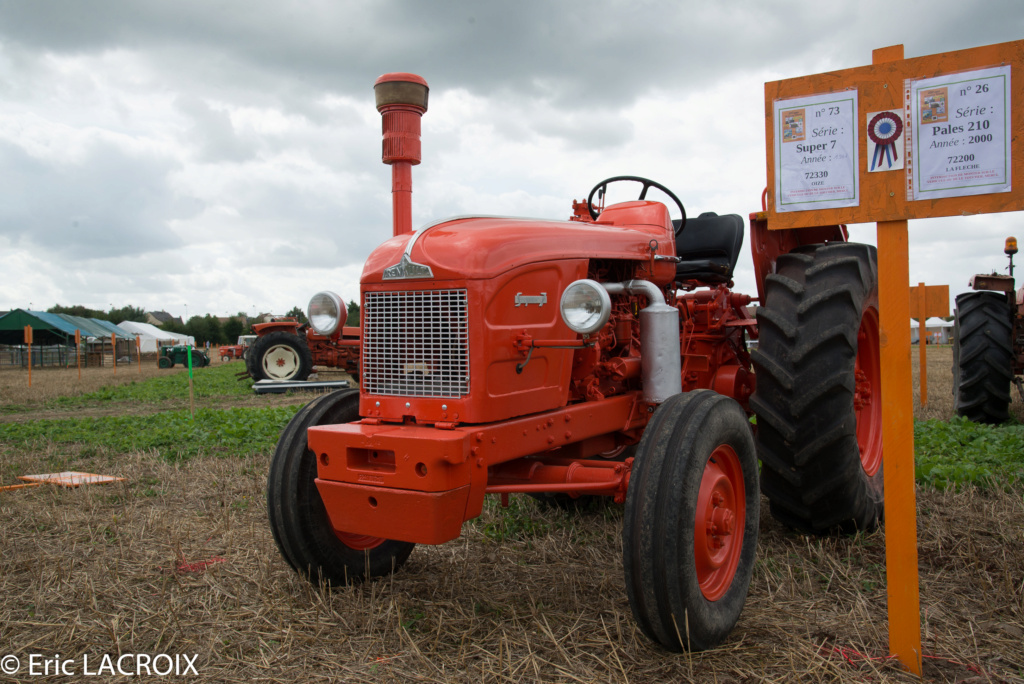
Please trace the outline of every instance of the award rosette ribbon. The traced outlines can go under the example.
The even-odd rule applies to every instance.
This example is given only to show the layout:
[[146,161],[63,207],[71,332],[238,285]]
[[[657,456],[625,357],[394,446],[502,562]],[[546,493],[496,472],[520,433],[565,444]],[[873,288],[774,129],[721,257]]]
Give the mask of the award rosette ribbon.
[[871,170],[875,169],[876,165],[880,166],[885,159],[891,168],[898,157],[895,143],[899,138],[903,129],[903,124],[900,117],[893,112],[880,112],[871,119],[868,126],[868,136],[875,144],[875,149],[872,155]]

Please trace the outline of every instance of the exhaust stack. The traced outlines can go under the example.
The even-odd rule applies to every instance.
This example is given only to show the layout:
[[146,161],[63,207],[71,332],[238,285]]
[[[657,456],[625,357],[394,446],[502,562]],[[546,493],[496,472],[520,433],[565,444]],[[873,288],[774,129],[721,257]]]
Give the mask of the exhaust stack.
[[426,112],[429,90],[427,83],[421,76],[408,73],[389,73],[378,78],[374,86],[377,110],[382,114],[382,131],[383,135],[382,162],[392,166],[393,220],[393,231],[395,236],[412,232],[411,202],[412,186],[411,166],[421,163],[421,117]]

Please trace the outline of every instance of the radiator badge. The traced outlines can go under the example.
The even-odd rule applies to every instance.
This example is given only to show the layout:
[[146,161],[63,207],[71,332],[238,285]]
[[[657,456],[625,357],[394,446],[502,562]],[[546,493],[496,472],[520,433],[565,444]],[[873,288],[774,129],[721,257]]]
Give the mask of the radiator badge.
[[426,278],[432,278],[433,274],[430,266],[415,263],[410,260],[404,253],[399,263],[383,270],[383,279],[388,280]]
[[543,292],[538,295],[534,296],[523,295],[522,293],[517,293],[515,296],[515,307],[523,306],[527,306],[531,304],[536,304],[540,307],[544,306],[547,301],[546,293]]

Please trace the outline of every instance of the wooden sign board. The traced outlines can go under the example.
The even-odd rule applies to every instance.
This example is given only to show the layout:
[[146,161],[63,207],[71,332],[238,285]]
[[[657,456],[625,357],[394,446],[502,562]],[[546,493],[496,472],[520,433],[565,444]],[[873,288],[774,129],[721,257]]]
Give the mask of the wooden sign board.
[[944,285],[924,286],[924,310],[920,310],[919,301],[920,292],[917,286],[910,286],[910,303],[912,315],[916,317],[921,316],[925,318],[932,317],[944,318],[950,315],[949,310],[949,285]]
[[[1024,210],[1024,138],[1017,133],[1024,128],[1024,46],[1023,40],[922,57],[887,61],[856,68],[766,83],[765,92],[769,229],[781,229],[825,225],[875,222]],[[987,181],[985,174],[1002,178],[1002,184]]]

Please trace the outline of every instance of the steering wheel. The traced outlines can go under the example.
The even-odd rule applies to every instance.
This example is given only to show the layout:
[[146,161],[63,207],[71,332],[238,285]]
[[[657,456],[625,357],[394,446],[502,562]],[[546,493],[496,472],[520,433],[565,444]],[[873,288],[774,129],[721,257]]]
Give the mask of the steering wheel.
[[649,187],[653,187],[661,191],[674,201],[681,213],[681,220],[679,226],[674,232],[678,236],[686,225],[686,212],[682,203],[675,194],[662,184],[646,178],[635,176],[616,176],[604,180],[595,185],[587,197],[588,212],[595,221],[598,217],[598,212],[594,209],[593,198],[598,192],[603,197],[610,183],[624,181],[640,182],[642,187],[638,200],[645,200]]

